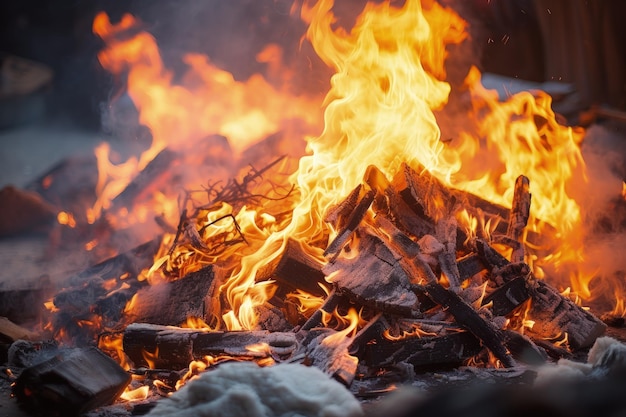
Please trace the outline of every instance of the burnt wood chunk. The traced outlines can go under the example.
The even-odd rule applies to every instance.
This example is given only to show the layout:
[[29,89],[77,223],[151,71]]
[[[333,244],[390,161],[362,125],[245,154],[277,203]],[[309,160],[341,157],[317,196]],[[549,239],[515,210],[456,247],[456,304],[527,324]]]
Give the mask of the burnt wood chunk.
[[332,283],[336,285],[339,290],[357,303],[368,305],[383,311],[394,312],[398,314],[410,314],[417,306],[417,297],[411,290],[410,279],[405,272],[400,263],[401,257],[390,249],[382,239],[370,232],[368,228],[360,228],[357,232],[357,247],[351,249],[360,255],[355,257],[349,256],[342,256],[325,266],[323,270],[327,275],[332,274]]
[[504,335],[506,347],[507,347],[515,359],[521,362],[531,365],[541,365],[545,363],[548,355],[544,350],[540,348],[529,338],[515,331],[509,330],[504,330]]
[[324,252],[324,256],[330,261],[335,260],[340,253],[347,242],[366,215],[367,211],[374,200],[376,193],[374,190],[367,190],[364,195],[359,201],[348,218],[344,227],[340,230],[335,238],[328,246]]
[[282,254],[259,271],[258,276],[258,281],[274,280],[283,285],[287,286],[289,290],[299,289],[315,296],[325,296],[327,293],[320,285],[329,285],[325,280],[325,276],[322,270],[322,264],[306,252],[303,248],[304,244],[290,238],[287,242],[284,250]]
[[137,276],[142,270],[149,267],[153,264],[154,258],[161,244],[162,237],[160,236],[125,252],[117,255],[88,268],[79,273],[74,275],[69,278],[69,286],[76,286],[94,279],[102,280],[117,279],[121,276],[127,273],[133,276]]
[[300,357],[303,353],[305,363],[317,367],[325,373],[347,386],[350,386],[356,374],[358,362],[358,358],[349,354],[349,348],[353,340],[342,333],[328,328],[317,329],[305,335],[301,342]]
[[347,220],[354,211],[361,197],[364,186],[360,184],[353,189],[347,197],[338,204],[331,208],[326,215],[324,220],[327,222],[332,224],[336,229],[342,229],[346,225]]
[[480,341],[468,331],[457,331],[439,336],[411,336],[395,340],[390,340],[383,337],[378,338],[376,342],[364,345],[360,351],[359,356],[365,364],[372,367],[379,366],[389,366],[403,361],[411,364],[416,367],[443,365],[457,365],[480,352],[481,348]]
[[529,179],[523,175],[518,177],[515,183],[514,194],[507,232],[507,236],[518,243],[513,249],[511,257],[511,262],[524,262],[524,250],[523,239],[524,229],[526,226],[530,215],[531,197],[529,190]]
[[455,293],[434,282],[423,286],[423,291],[435,302],[444,308],[455,317],[456,322],[468,330],[483,342],[486,347],[500,360],[505,367],[511,367],[515,366],[515,361],[508,352],[504,344],[504,338],[501,331],[484,319],[469,305],[464,301]]
[[452,209],[456,203],[456,197],[452,195],[447,187],[431,174],[425,167],[421,166],[416,171],[404,162],[402,167],[394,177],[392,183],[395,189],[416,215],[434,222],[446,215],[451,213]]
[[510,313],[518,307],[530,297],[529,290],[527,286],[527,280],[523,277],[519,277],[507,282],[493,291],[483,299],[483,305],[487,305],[491,303],[491,310],[494,316],[504,316]]
[[143,198],[152,191],[153,185],[160,183],[167,174],[172,166],[177,162],[179,155],[175,152],[166,148],[157,154],[153,160],[149,162],[146,166],[127,186],[123,191],[112,200],[109,211],[114,212],[124,208],[131,209],[135,203]]
[[606,326],[601,320],[582,308],[566,297],[562,295],[543,281],[536,280],[530,290],[532,301],[531,308],[527,317],[535,322],[531,334],[546,338],[563,337],[566,332],[568,343],[572,349],[579,349],[590,347],[598,337],[604,334]]
[[446,217],[438,221],[436,227],[437,238],[442,244],[444,249],[438,256],[439,265],[443,273],[448,280],[451,288],[460,288],[461,282],[462,282],[459,269],[456,260],[457,223],[455,217]]
[[144,287],[137,292],[132,310],[128,314],[128,320],[132,322],[145,322],[162,325],[182,325],[189,317],[201,318],[207,323],[211,322],[214,315],[219,315],[220,311],[213,311],[212,306],[215,299],[216,288],[221,281],[220,270],[210,265],[191,273],[177,280]]
[[307,331],[322,325],[323,314],[328,313],[332,314],[339,304],[345,298],[334,289],[327,298],[321,307],[314,313],[309,318],[302,326],[299,331]]
[[509,265],[510,261],[503,256],[490,246],[487,242],[483,240],[477,239],[475,242],[476,250],[483,263],[487,269],[491,271],[495,268],[500,268]]
[[131,376],[114,361],[96,348],[65,350],[48,360],[25,369],[17,379],[13,388],[13,392],[22,405],[36,413],[45,413],[45,415],[79,415],[98,407],[109,404],[119,397],[131,380]]
[[395,225],[399,229],[411,234],[416,237],[435,233],[435,227],[434,223],[422,217],[417,216],[396,190],[393,185],[377,167],[372,165],[367,168],[364,179],[371,189],[376,191],[376,196],[372,206],[378,218],[385,217]]
[[464,281],[472,277],[478,273],[486,269],[483,262],[479,256],[475,253],[471,253],[461,258],[457,259],[457,266],[461,280]]
[[278,357],[289,357],[294,351],[297,345],[296,334],[291,332],[245,331],[207,331],[169,326],[163,326],[141,323],[135,323],[130,325],[125,329],[123,337],[123,347],[126,354],[136,367],[147,366],[164,369],[185,369],[192,360],[199,360],[208,355],[223,355],[247,359],[255,359],[273,356]]

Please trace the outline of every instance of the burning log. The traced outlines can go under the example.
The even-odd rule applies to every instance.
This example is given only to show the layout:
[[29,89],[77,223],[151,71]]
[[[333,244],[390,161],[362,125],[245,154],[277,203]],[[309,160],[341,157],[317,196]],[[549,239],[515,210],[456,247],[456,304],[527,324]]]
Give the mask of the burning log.
[[391,340],[381,337],[374,343],[365,345],[359,355],[365,364],[372,367],[382,367],[406,361],[416,367],[443,365],[456,365],[477,354],[481,349],[480,341],[469,332],[458,330],[449,334],[437,336],[414,336],[396,340]]
[[456,260],[456,251],[457,223],[455,217],[447,217],[439,221],[436,226],[436,232],[438,240],[443,244],[443,248],[438,257],[439,265],[444,275],[447,279],[451,288],[456,289],[460,288],[461,282],[461,275]]
[[363,219],[374,199],[376,192],[372,190],[367,190],[364,195],[356,205],[347,220],[345,225],[332,242],[328,246],[323,255],[331,262],[335,260],[347,242]]
[[129,325],[125,330],[123,337],[123,347],[126,354],[136,367],[144,366],[168,369],[186,368],[192,360],[199,360],[208,355],[215,356],[222,355],[245,359],[257,359],[271,357],[289,357],[297,348],[296,334],[291,332],[243,331],[209,331],[139,323]]
[[293,239],[288,239],[283,252],[278,258],[264,267],[258,274],[260,281],[272,279],[286,286],[291,290],[298,289],[305,291],[310,294],[316,296],[323,296],[328,293],[324,290],[321,285],[329,285],[325,280],[325,276],[322,270],[322,264],[318,261],[310,256],[302,247],[303,244]]
[[371,228],[361,227],[358,231],[358,247],[353,250],[360,255],[356,257],[341,257],[326,265],[323,270],[330,278],[340,291],[359,304],[372,306],[382,311],[386,311],[410,316],[417,308],[418,304],[417,296],[411,291],[411,281],[400,263],[401,257],[390,249],[382,239],[375,235]]
[[531,195],[529,191],[529,180],[524,176],[519,176],[516,181],[514,190],[514,194],[508,228],[507,232],[507,236],[514,241],[519,243],[513,250],[511,257],[511,262],[524,262],[523,233],[529,219],[531,202]]
[[415,236],[422,236],[435,234],[435,225],[430,221],[415,215],[407,203],[402,198],[395,188],[387,179],[383,173],[375,166],[369,166],[364,176],[364,180],[370,187],[377,192],[373,206],[374,210],[379,218],[381,216],[390,220],[398,228],[404,231],[410,232]]
[[502,332],[480,316],[471,306],[466,303],[455,293],[447,289],[435,282],[432,282],[425,285],[422,290],[435,302],[441,306],[454,316],[456,322],[468,330],[479,339],[483,342],[486,347],[500,360],[505,367],[511,367],[515,366],[515,361],[508,352],[504,344],[505,340]]
[[131,250],[110,258],[91,267],[69,278],[68,282],[70,286],[78,286],[93,279],[102,280],[117,279],[126,273],[136,277],[142,270],[151,266],[153,262],[155,254],[159,248],[162,238],[160,236],[136,247]]
[[48,360],[25,369],[17,379],[13,388],[13,392],[21,404],[35,412],[44,412],[48,415],[78,415],[100,406],[112,403],[124,390],[131,380],[131,376],[127,373],[114,361],[96,348],[63,351]]
[[100,314],[103,324],[112,323],[117,324],[121,317],[125,306],[139,288],[149,284],[145,281],[140,281],[136,279],[142,270],[152,265],[154,256],[160,245],[160,238],[156,238],[129,251],[108,259],[69,278],[70,288],[57,293],[52,300],[55,308],[51,321],[55,330],[63,329],[77,344],[94,342],[92,338],[102,329],[89,326],[93,332],[86,331],[84,324],[88,322],[93,323],[96,314]]
[[340,332],[326,328],[312,331],[305,335],[301,342],[301,348],[296,357],[298,358],[302,357],[305,363],[316,367],[345,385],[350,386],[355,376],[359,359],[350,354],[351,339]]
[[166,148],[161,151],[126,187],[126,188],[111,201],[111,205],[108,211],[115,212],[123,208],[131,209],[135,203],[145,197],[154,188],[154,184],[160,183],[174,164],[179,160],[179,154]]
[[535,322],[531,334],[546,338],[552,338],[559,335],[567,335],[567,341],[572,349],[581,349],[591,346],[597,338],[604,334],[606,326],[602,321],[589,312],[577,305],[573,301],[559,293],[543,281],[535,280],[530,290],[532,301],[531,308],[527,317]]
[[210,324],[214,316],[219,314],[219,304],[216,290],[222,279],[220,270],[210,265],[200,270],[190,273],[179,279],[145,287],[137,291],[132,308],[128,313],[128,319],[132,322],[144,322],[161,325],[179,325],[185,322],[190,317],[200,318]]
[[506,283],[492,292],[484,298],[483,305],[491,305],[490,309],[494,316],[505,316],[514,310],[530,297],[527,281],[524,277],[518,277]]
[[441,183],[438,179],[433,176],[422,166],[419,173],[404,162],[401,168],[393,179],[392,184],[399,194],[417,216],[428,220],[434,223],[439,219],[451,213],[452,209],[456,203],[456,197],[451,194],[448,188]]
[[341,302],[344,297],[342,295],[338,294],[336,290],[333,290],[327,298],[322,306],[312,315],[309,318],[301,327],[299,331],[301,332],[308,331],[321,325],[322,325],[322,319],[324,313],[332,314],[335,309]]
[[564,296],[544,282],[533,277],[528,266],[522,263],[513,264],[499,254],[484,241],[476,240],[476,247],[487,268],[491,271],[492,279],[501,284],[519,275],[520,272],[529,276],[528,281],[529,293],[532,299],[531,307],[527,318],[536,322],[531,333],[539,337],[552,338],[567,333],[568,342],[573,349],[579,349],[591,346],[595,340],[605,332],[606,326],[602,321]]

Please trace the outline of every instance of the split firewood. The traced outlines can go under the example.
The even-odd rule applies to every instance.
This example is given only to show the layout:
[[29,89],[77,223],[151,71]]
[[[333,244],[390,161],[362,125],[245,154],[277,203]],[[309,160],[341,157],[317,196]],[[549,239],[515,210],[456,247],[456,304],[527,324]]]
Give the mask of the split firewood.
[[504,330],[505,344],[515,359],[527,364],[536,366],[544,364],[548,356],[545,350],[540,348],[528,337],[515,331],[509,330]]
[[495,281],[505,282],[520,274],[528,274],[527,284],[532,301],[530,310],[528,314],[528,319],[533,320],[535,324],[532,330],[532,334],[537,337],[550,338],[563,337],[567,336],[570,347],[574,349],[579,349],[591,346],[597,338],[605,332],[606,326],[603,322],[592,314],[576,304],[543,281],[533,277],[528,266],[522,263],[511,263],[492,248],[485,241],[476,240],[475,244],[478,252]]
[[304,243],[291,238],[287,240],[284,250],[281,255],[261,269],[257,275],[259,281],[274,280],[283,285],[287,286],[290,291],[298,289],[315,296],[325,296],[327,293],[322,286],[330,286],[325,280],[325,275],[322,271],[322,264],[317,260],[308,254],[303,248]]
[[156,187],[156,184],[160,184],[167,175],[172,166],[179,160],[179,154],[166,148],[159,152],[151,162],[127,185],[125,189],[112,200],[108,211],[115,212],[125,207],[130,211],[136,202],[144,198]]
[[363,219],[367,211],[374,200],[376,193],[374,190],[367,190],[348,218],[344,227],[340,230],[335,238],[328,246],[324,252],[324,256],[331,262],[334,261],[341,252],[343,248]]
[[323,323],[323,318],[324,314],[332,314],[337,307],[342,301],[345,297],[333,289],[327,298],[322,306],[314,313],[309,318],[300,328],[299,332],[305,332],[322,325]]
[[[139,289],[148,285],[148,281],[140,281],[136,279],[142,270],[151,266],[155,255],[160,245],[160,237],[137,247],[132,250],[108,259],[81,272],[69,278],[69,288],[59,292],[52,298],[53,309],[50,319],[54,333],[62,331],[78,345],[90,343],[101,330],[100,325],[116,325],[122,316],[126,304]],[[96,318],[97,313],[102,316]]]
[[513,248],[513,252],[511,256],[511,262],[524,262],[524,230],[527,224],[530,215],[531,197],[529,190],[529,181],[527,177],[523,176],[519,176],[516,181],[515,185],[514,194],[507,232],[507,236],[518,243],[517,247]]
[[451,325],[451,331],[447,332],[443,331],[438,335],[407,336],[390,339],[386,337],[379,337],[376,342],[364,345],[358,354],[363,363],[371,367],[385,367],[401,362],[407,362],[417,367],[460,364],[464,361],[480,352],[481,348],[480,341],[469,332],[458,329]]
[[415,214],[386,177],[377,167],[370,165],[367,169],[364,177],[364,181],[371,189],[376,191],[376,196],[372,206],[377,216],[386,218],[393,223],[396,227],[417,237],[435,234],[435,228],[434,223]]
[[222,282],[222,272],[219,268],[209,265],[195,272],[190,273],[179,279],[147,286],[138,290],[133,300],[133,305],[131,310],[127,312],[126,319],[131,322],[144,322],[161,325],[179,325],[183,323],[189,318],[200,318],[207,323],[214,321],[220,314],[220,307],[215,305],[217,301],[216,290]]
[[324,328],[311,333],[308,337],[303,340],[301,344],[302,348],[300,353],[297,357],[304,355],[304,364],[311,365],[317,367],[330,376],[347,386],[350,386],[356,374],[358,362],[358,358],[349,354],[349,349],[352,343],[352,339],[332,329]]
[[371,228],[363,226],[357,230],[358,237],[356,241],[357,247],[352,249],[358,253],[358,257],[343,256],[328,264],[322,269],[328,278],[340,291],[359,304],[368,305],[381,310],[401,314],[411,314],[417,307],[417,297],[411,290],[410,278],[401,266],[401,256],[390,249],[383,239],[377,236],[375,231]]
[[533,301],[527,318],[535,322],[530,334],[545,338],[567,337],[567,342],[572,349],[580,349],[590,347],[596,339],[604,334],[607,326],[603,322],[588,311],[575,304],[572,300],[564,296],[541,280],[534,280],[529,290]]
[[526,277],[519,277],[507,282],[493,291],[483,299],[483,305],[490,305],[490,310],[494,316],[506,316],[527,300],[530,296]]
[[338,204],[329,209],[325,216],[324,221],[333,225],[337,230],[344,228],[347,222],[347,220],[356,208],[358,203],[362,198],[364,188],[363,184],[359,184],[349,193],[347,197]]
[[447,215],[451,214],[453,208],[456,203],[456,198],[451,194],[449,189],[429,172],[426,168],[422,166],[418,167],[418,172],[404,162],[401,168],[393,179],[392,184],[402,198],[412,209],[414,213],[435,223],[438,220]]
[[457,223],[455,217],[445,217],[438,221],[436,227],[437,238],[443,245],[443,249],[438,256],[439,265],[443,274],[447,279],[451,289],[458,291],[462,282],[460,272],[456,260],[456,251]]
[[125,329],[123,337],[123,347],[126,354],[136,367],[150,367],[175,370],[185,368],[193,360],[200,360],[208,355],[215,356],[219,355],[251,360],[271,357],[276,358],[289,358],[297,348],[296,334],[291,332],[247,331],[207,331],[169,326],[162,326],[140,323],[135,323],[130,325]]
[[79,415],[98,407],[109,404],[119,397],[131,380],[131,376],[126,372],[114,361],[96,348],[87,348],[61,351],[49,360],[34,365],[24,370],[17,379],[13,387],[13,393],[21,404],[35,413],[49,415],[66,415],[70,416]]
[[105,281],[111,279],[117,279],[126,274],[136,277],[142,270],[151,266],[154,260],[156,253],[160,246],[162,239],[162,235],[155,238],[128,251],[112,257],[70,277],[67,282],[68,286],[78,286],[93,279],[97,279]]
[[480,272],[485,270],[486,268],[484,264],[480,258],[477,253],[471,253],[460,258],[456,261],[459,272],[460,278],[462,282],[472,277]]
[[503,333],[489,322],[481,317],[472,307],[465,302],[455,293],[445,288],[436,282],[432,282],[418,289],[424,292],[435,302],[440,305],[450,313],[455,318],[456,322],[465,328],[482,341],[487,348],[500,360],[505,367],[511,367],[515,366],[515,361],[505,347]]

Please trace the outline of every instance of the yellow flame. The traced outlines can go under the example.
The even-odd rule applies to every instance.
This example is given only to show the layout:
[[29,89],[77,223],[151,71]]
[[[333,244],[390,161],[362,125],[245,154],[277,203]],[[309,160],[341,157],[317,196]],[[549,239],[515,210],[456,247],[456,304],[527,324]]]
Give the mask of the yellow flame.
[[142,400],[147,398],[149,393],[149,386],[145,385],[139,387],[135,389],[128,389],[119,397],[123,400],[130,401],[137,401]]

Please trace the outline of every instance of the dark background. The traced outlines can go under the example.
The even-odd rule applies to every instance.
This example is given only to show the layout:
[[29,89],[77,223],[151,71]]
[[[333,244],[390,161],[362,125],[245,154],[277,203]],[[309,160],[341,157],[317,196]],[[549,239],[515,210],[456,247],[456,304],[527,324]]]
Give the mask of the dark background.
[[[187,52],[205,53],[218,65],[234,73],[236,78],[244,79],[253,73],[265,70],[254,58],[265,43],[274,42],[285,46],[285,61],[299,67],[302,88],[322,92],[327,90],[329,72],[313,59],[302,59],[310,51],[298,49],[299,41],[306,27],[297,17],[289,15],[291,0],[163,0],[158,2],[147,0],[116,1],[106,0],[23,0],[0,2],[0,53],[16,55],[46,64],[54,70],[54,82],[48,98],[47,117],[65,118],[78,125],[96,129],[100,127],[100,108],[115,91],[114,80],[99,67],[96,55],[103,44],[90,30],[95,13],[105,10],[115,22],[127,11],[142,20],[146,29],[158,39],[167,65],[174,68],[180,64],[180,56]],[[624,75],[626,42],[626,32],[623,18],[626,14],[626,2],[619,0],[488,0],[442,1],[453,5],[471,24],[472,58],[482,70],[533,81],[555,80],[573,83],[582,93],[580,108],[602,103],[618,108],[626,108],[626,84]],[[359,0],[337,1],[344,14],[359,13],[364,2]]]

